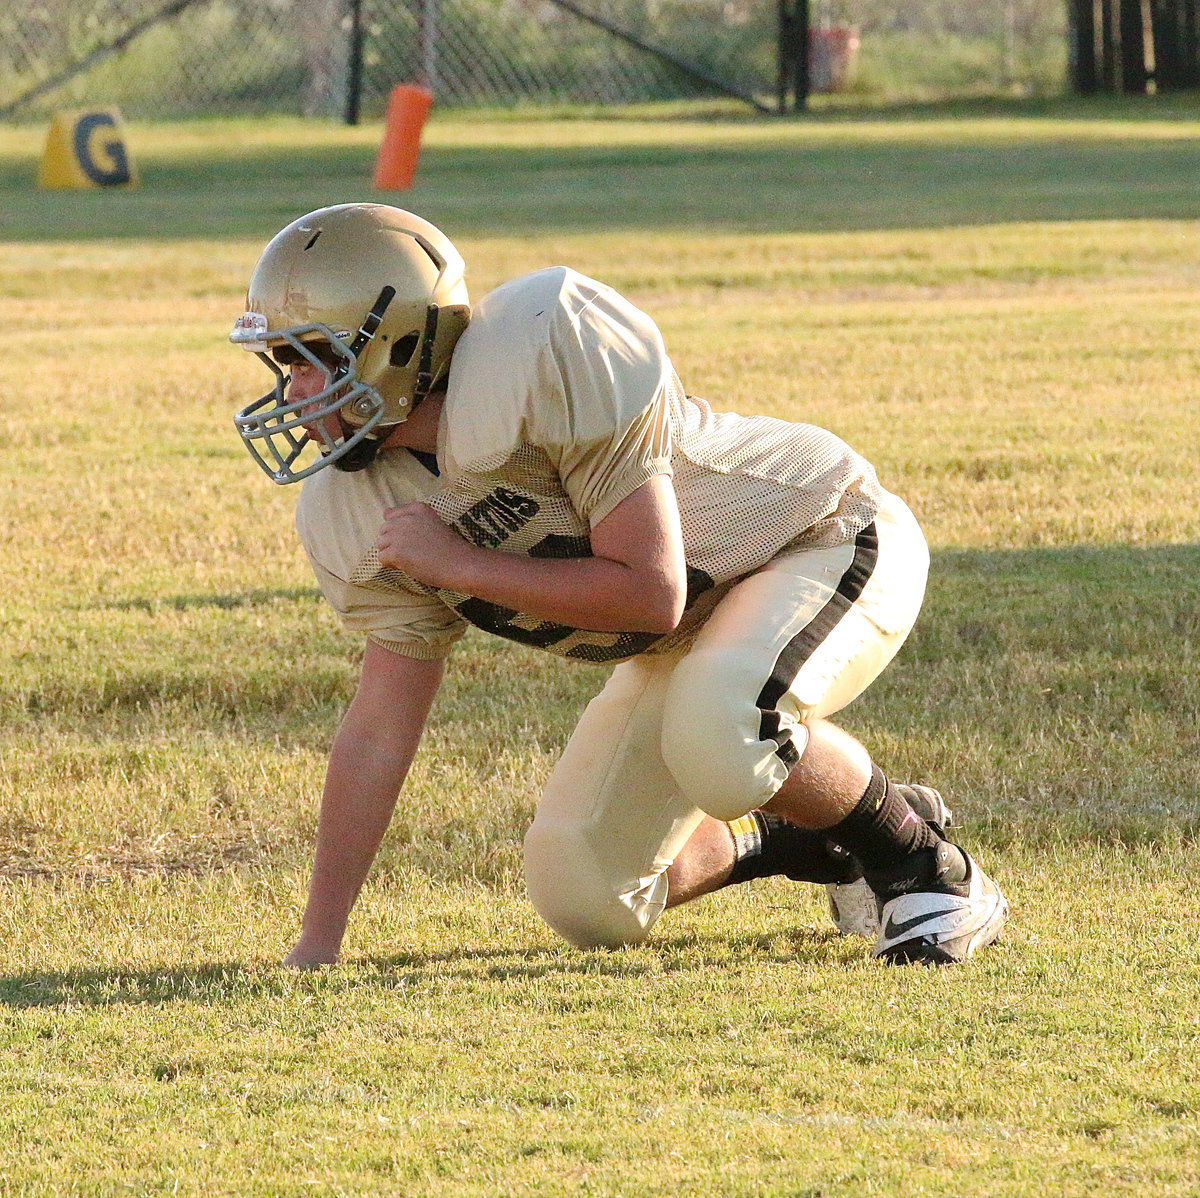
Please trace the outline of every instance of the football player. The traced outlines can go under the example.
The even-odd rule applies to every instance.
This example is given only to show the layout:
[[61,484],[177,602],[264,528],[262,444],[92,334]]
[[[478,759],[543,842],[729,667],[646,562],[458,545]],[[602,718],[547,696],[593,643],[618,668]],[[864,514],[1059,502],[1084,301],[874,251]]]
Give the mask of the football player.
[[683,391],[654,321],[610,288],[562,266],[533,272],[498,287],[470,310],[461,256],[439,229],[389,205],[345,204],[316,211],[289,224],[264,249],[230,340],[256,353],[274,376],[272,389],[235,416],[244,444],[277,484],[304,480],[296,516],[299,533],[323,593],[348,628],[366,636],[360,683],[331,749],[303,930],[286,963],[303,968],[336,960],[349,915],[388,823],[453,644],[469,625],[564,657],[616,666],[584,714],[547,782],[523,848],[529,894],[539,913],[566,940],[586,948],[641,942],[665,908],[747,879],[775,874],[827,884],[838,928],[875,937],[874,955],[888,962],[959,963],[996,938],[1007,915],[1006,899],[969,854],[942,834],[948,814],[936,790],[892,783],[859,742],[827,718],[859,695],[892,659],[912,627],[923,597],[929,553],[907,506],[883,488],[870,464],[832,433],[807,425],[720,412]]

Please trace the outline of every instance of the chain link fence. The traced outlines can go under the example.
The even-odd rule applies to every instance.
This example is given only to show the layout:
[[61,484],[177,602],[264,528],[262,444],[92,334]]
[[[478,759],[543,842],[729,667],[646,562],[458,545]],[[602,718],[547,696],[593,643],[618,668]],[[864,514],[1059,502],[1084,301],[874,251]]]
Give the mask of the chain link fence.
[[[31,119],[76,103],[120,104],[131,117],[271,112],[343,117],[356,84],[363,115],[378,115],[395,83],[418,80],[432,86],[440,105],[617,104],[731,94],[773,107],[777,84],[778,0],[91,0],[34,0],[0,9],[0,116]],[[1053,92],[1063,89],[1066,73],[1065,5],[1054,0],[813,0],[813,82],[865,102]]]

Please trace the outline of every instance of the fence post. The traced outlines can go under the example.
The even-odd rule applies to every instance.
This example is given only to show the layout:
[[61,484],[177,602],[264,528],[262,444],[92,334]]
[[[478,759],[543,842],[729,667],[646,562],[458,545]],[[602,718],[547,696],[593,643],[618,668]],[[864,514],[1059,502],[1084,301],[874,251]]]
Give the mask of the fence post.
[[419,19],[421,56],[420,77],[421,82],[430,92],[437,93],[438,61],[438,21],[437,0],[419,0]]
[[1121,89],[1125,94],[1146,94],[1148,79],[1145,58],[1146,45],[1143,12],[1141,0],[1121,0],[1120,15],[1120,67]]
[[810,93],[809,58],[810,25],[809,0],[779,0],[778,9],[778,112],[783,113],[805,107]]
[[1118,73],[1119,47],[1117,40],[1119,29],[1116,10],[1121,0],[1099,0],[1099,73],[1102,91],[1110,95],[1118,90]]
[[810,7],[809,0],[795,0],[794,24],[796,45],[795,50],[796,73],[794,107],[799,109],[806,107],[811,92],[810,65],[811,40],[810,35]]
[[344,114],[344,124],[354,126],[359,123],[361,100],[364,42],[362,0],[349,0],[348,9],[349,20],[347,69]]
[[1068,42],[1070,73],[1073,90],[1080,95],[1095,94],[1100,89],[1097,68],[1095,7],[1094,0],[1070,0]]

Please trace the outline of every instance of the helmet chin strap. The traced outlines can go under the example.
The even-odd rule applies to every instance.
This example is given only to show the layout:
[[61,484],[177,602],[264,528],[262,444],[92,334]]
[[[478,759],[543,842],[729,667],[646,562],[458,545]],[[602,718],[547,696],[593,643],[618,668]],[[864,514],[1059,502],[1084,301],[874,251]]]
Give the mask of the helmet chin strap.
[[432,357],[437,326],[439,309],[436,304],[430,304],[427,309],[426,320],[422,343],[421,355],[414,389],[413,408],[429,393],[434,381],[431,371]]
[[[383,288],[349,346],[350,353],[356,360],[373,338],[397,291],[390,285]],[[334,467],[345,472],[355,472],[363,470],[373,463],[386,437],[386,432],[384,437],[367,437],[333,461]]]
[[389,285],[383,288],[359,329],[349,347],[349,351],[356,359],[374,337],[381,321],[396,294],[396,289]]
[[336,469],[346,472],[356,472],[364,469],[371,465],[375,459],[383,444],[383,438],[366,437],[346,452],[334,460],[332,464]]
[[[427,311],[421,353],[411,409],[415,408],[428,394],[434,381],[431,371],[433,347],[437,326],[439,309],[437,304],[429,304]],[[367,437],[332,462],[335,468],[345,472],[359,472],[372,464],[394,426],[388,426],[380,435]],[[351,345],[350,350],[356,357],[373,337],[395,293],[395,289],[389,286],[383,289]]]

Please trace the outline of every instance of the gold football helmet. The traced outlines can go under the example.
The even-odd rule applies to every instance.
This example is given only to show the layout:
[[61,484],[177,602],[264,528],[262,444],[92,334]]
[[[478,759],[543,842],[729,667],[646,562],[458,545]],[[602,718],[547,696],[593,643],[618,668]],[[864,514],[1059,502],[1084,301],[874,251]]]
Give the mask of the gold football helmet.
[[[450,241],[433,225],[407,211],[379,204],[345,204],[317,210],[291,223],[270,241],[257,263],[249,285],[245,314],[236,321],[230,340],[257,354],[276,376],[272,390],[235,414],[235,426],[256,461],[278,483],[293,483],[332,463],[351,471],[369,465],[384,438],[447,373],[454,346],[471,318],[462,259]],[[289,403],[287,367],[302,358],[324,371],[327,385],[313,397]],[[296,465],[308,443],[305,424],[319,435],[320,456],[308,466]],[[329,423],[344,430],[340,437],[328,431]]]

